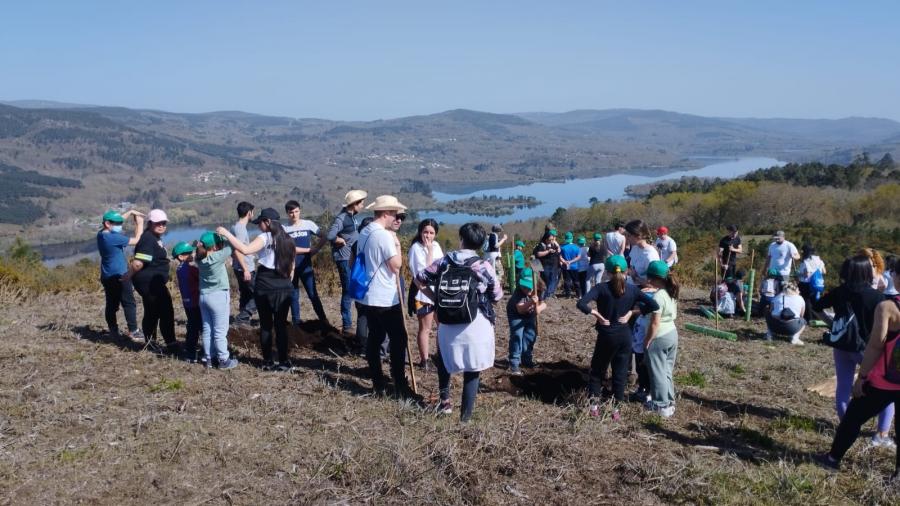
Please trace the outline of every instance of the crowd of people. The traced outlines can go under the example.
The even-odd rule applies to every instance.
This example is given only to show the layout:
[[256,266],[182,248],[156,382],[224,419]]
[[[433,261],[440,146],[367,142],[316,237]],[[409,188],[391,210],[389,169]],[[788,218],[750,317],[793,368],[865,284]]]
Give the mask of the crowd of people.
[[[424,372],[436,370],[439,386],[438,413],[451,414],[450,375],[463,374],[460,419],[467,422],[473,414],[481,371],[495,366],[496,305],[503,299],[501,250],[508,238],[498,224],[488,231],[475,222],[459,227],[457,248],[445,252],[436,239],[440,225],[430,218],[420,221],[406,258],[412,281],[407,291],[402,279],[403,251],[397,232],[406,218],[407,207],[394,196],[382,195],[366,206],[368,194],[360,189],[346,193],[342,207],[328,230],[301,216],[301,203],[290,199],[284,206],[285,220],[274,207],[256,213],[252,203],[239,202],[235,225],[203,233],[197,241],[177,243],[169,253],[162,242],[169,220],[160,208],[147,213],[107,211],[97,236],[102,284],[106,297],[105,316],[111,336],[144,344],[223,371],[239,366],[228,346],[229,324],[247,325],[257,314],[263,370],[291,371],[288,323],[300,324],[301,285],[323,331],[331,328],[317,288],[312,258],[329,244],[341,287],[340,310],[341,332],[364,353],[375,393],[384,394],[390,389],[381,364],[387,358],[395,397],[419,399],[405,372],[410,361],[405,311],[417,319],[418,368]],[[514,239],[509,274],[514,280],[505,311],[509,326],[508,373],[514,377],[535,366],[535,347],[540,335],[540,318],[550,299],[575,297],[577,309],[592,317],[597,334],[590,369],[587,393],[590,416],[602,416],[605,398],[611,418],[620,418],[618,403],[629,399],[666,418],[674,415],[676,399],[673,372],[678,352],[678,246],[664,225],[653,234],[646,221],[632,220],[589,235],[562,234],[550,223],[527,258],[524,240]],[[758,289],[744,284],[745,272],[737,269],[737,259],[745,253],[738,227],[730,224],[716,251],[720,282],[711,290],[717,316],[730,317],[748,312],[756,289],[767,330],[764,338],[786,337],[793,345],[804,345],[801,337],[813,317],[827,320],[830,328],[822,342],[834,348],[837,416],[840,422],[831,450],[819,462],[835,470],[865,421],[878,414],[878,430],[871,442],[874,446],[897,447],[888,434],[900,392],[900,301],[896,289],[900,268],[897,258],[867,248],[842,262],[838,287],[825,291],[826,265],[810,243],[799,249],[779,230],[772,236]],[[175,314],[169,290],[170,258],[177,261],[175,272],[187,324],[183,347],[175,339]],[[238,311],[232,321],[230,262],[238,291]],[[138,327],[134,290],[143,301],[143,320]],[[629,373],[637,372],[637,389],[626,397]],[[118,329],[118,307],[123,309],[128,330]],[[122,226],[131,219],[134,233],[127,235]],[[431,336],[436,324],[436,348],[431,355]],[[260,229],[254,238],[247,228],[251,223]],[[124,253],[131,245],[135,250],[130,262]],[[360,221],[362,210],[371,211],[372,216]]]

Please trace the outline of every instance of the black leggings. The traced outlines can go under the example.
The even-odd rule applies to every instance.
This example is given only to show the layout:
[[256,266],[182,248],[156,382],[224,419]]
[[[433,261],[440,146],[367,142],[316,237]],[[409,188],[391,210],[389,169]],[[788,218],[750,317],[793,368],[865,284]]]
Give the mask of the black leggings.
[[137,330],[136,314],[136,305],[131,281],[120,281],[119,275],[101,279],[101,283],[104,289],[105,295],[105,317],[108,327],[111,332],[118,332],[117,312],[120,305],[123,309],[127,326],[129,331],[133,332]]
[[273,326],[279,362],[287,362],[289,358],[288,348],[287,319],[291,304],[292,288],[288,282],[288,288],[275,290],[256,290],[254,297],[260,325],[260,344],[264,361],[272,362],[272,348]]
[[[890,404],[900,402],[900,391],[881,390],[867,384],[864,388],[865,396],[852,398],[846,412],[837,429],[834,438],[829,455],[839,462],[858,437],[863,424],[874,417]],[[895,476],[900,468],[900,445],[898,445],[895,460]],[[895,443],[897,440],[897,433],[895,428]]]
[[624,400],[624,394],[631,364],[631,338],[626,325],[625,332],[619,332],[610,335],[598,334],[592,359],[589,383],[589,396],[599,398],[602,394],[602,386],[603,376],[608,367],[612,367],[611,377],[612,377],[613,396],[618,401]]
[[645,362],[646,353],[635,353],[634,356],[635,367],[638,379],[638,388],[645,392],[650,392],[650,379],[648,366]]
[[167,279],[160,275],[137,276],[133,281],[134,287],[142,297],[144,312],[142,323],[142,330],[147,340],[151,341],[155,339],[157,327],[163,339],[168,346],[176,343],[174,323],[174,310],[171,297],[167,285]]
[[[463,372],[463,387],[460,417],[461,421],[468,421],[472,415],[479,386],[479,381],[480,373],[476,371],[470,372]],[[451,375],[447,370],[443,361],[439,345],[436,360],[439,383],[439,394],[442,401],[450,399]]]

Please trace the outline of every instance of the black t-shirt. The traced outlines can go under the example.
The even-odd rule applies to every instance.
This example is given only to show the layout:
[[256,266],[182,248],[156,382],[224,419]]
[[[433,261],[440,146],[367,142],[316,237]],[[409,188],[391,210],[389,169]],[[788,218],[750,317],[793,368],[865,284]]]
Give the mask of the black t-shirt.
[[595,242],[589,249],[589,264],[593,265],[596,264],[602,264],[605,260],[606,254],[606,250],[605,246],[601,242],[598,246]]
[[170,263],[169,261],[168,254],[163,245],[162,240],[155,235],[149,230],[142,233],[134,250],[134,258],[141,261],[145,266],[134,275],[135,279],[148,279],[155,276],[162,276],[164,280],[168,281]]
[[498,252],[499,248],[496,246],[499,241],[498,234],[496,233],[490,233],[488,239],[488,252]]
[[521,289],[517,288],[512,294],[506,306],[507,315],[509,319],[533,319],[535,315],[533,314],[519,314],[515,306],[521,301],[529,297],[528,293],[523,293]]
[[560,253],[559,248],[554,246],[550,253],[548,255],[541,257],[536,254],[551,249],[546,243],[539,243],[533,250],[535,257],[539,259],[545,271],[554,271],[559,269],[559,259]]
[[735,265],[738,254],[729,250],[729,246],[738,247],[741,245],[741,237],[736,235],[734,238],[727,236],[723,237],[719,242],[719,246],[722,250],[721,262],[724,264],[727,263],[731,265]]

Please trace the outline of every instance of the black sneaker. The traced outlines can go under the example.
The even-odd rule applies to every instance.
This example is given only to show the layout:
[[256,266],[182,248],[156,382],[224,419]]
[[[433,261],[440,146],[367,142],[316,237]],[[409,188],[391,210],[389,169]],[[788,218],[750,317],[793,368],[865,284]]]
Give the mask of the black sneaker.
[[827,452],[826,454],[822,454],[814,456],[814,462],[820,467],[832,473],[838,472],[840,469],[840,462],[833,459]]
[[272,371],[276,371],[277,369],[275,362],[271,361],[265,361],[261,367],[263,371],[271,372]]
[[279,372],[290,372],[294,371],[295,367],[291,362],[290,360],[287,361],[279,363],[276,370]]

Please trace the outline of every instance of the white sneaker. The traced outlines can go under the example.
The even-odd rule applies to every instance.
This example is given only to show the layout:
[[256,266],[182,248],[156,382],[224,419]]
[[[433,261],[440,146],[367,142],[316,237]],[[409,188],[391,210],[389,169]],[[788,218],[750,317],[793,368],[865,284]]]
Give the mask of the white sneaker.
[[671,405],[664,408],[659,409],[658,411],[660,415],[664,418],[668,418],[672,417],[675,413],[675,405]]
[[870,444],[874,448],[886,448],[892,450],[896,448],[896,444],[894,440],[889,436],[882,436],[876,433],[873,437]]
[[794,337],[790,343],[792,345],[798,346],[802,346],[806,344],[801,340],[799,340],[801,339]]

